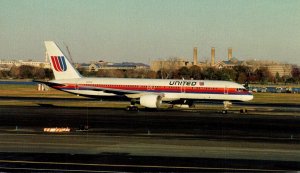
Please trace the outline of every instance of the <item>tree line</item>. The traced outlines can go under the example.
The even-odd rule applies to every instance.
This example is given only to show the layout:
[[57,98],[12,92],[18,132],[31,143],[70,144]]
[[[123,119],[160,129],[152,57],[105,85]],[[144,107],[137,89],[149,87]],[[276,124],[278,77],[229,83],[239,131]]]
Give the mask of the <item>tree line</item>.
[[279,83],[300,83],[300,70],[296,66],[292,68],[291,76],[280,76],[278,72],[274,75],[269,71],[267,67],[260,67],[254,70],[250,67],[241,65],[239,66],[235,66],[232,68],[225,68],[219,69],[212,67],[200,68],[199,66],[183,67],[177,70],[172,71],[168,71],[168,73],[161,69],[158,73],[158,78],[163,78],[170,75],[170,78],[179,79],[193,79],[200,80],[204,79],[209,80],[217,80],[234,81],[238,83],[257,83],[261,84],[274,83],[274,84]]
[[53,73],[51,69],[45,69],[43,68],[30,66],[26,65],[23,65],[18,67],[13,65],[9,71],[1,70],[0,71],[0,79],[53,79]]
[[[148,69],[131,69],[127,70],[115,69],[101,69],[96,72],[90,72],[83,68],[79,68],[78,70],[83,76],[90,77],[105,77],[128,78],[139,78],[162,79],[184,79],[207,80],[219,80],[234,81],[240,83],[258,83],[262,84],[271,83],[300,83],[300,70],[297,66],[292,68],[291,76],[281,76],[277,73],[275,76],[271,74],[269,70],[265,67],[261,67],[253,71],[249,66],[234,66],[232,69],[226,68],[219,69],[211,67],[201,68],[198,66],[192,66],[190,67],[182,67],[178,69],[168,68],[170,69],[160,69],[159,71],[155,72]],[[10,78],[17,79],[43,79],[50,80],[54,78],[52,70],[24,65],[18,67],[14,66],[8,71],[0,71],[0,79],[6,79]]]

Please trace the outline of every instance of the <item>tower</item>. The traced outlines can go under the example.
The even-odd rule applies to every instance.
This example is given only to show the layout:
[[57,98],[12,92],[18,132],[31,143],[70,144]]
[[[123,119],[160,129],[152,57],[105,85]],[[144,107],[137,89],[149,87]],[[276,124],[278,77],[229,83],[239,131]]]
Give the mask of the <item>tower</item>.
[[215,49],[213,46],[211,49],[211,66],[214,66],[215,64]]
[[232,48],[228,48],[228,60],[229,62],[232,58]]
[[197,47],[194,47],[193,54],[193,65],[197,65],[198,64],[197,57],[198,57],[197,52]]

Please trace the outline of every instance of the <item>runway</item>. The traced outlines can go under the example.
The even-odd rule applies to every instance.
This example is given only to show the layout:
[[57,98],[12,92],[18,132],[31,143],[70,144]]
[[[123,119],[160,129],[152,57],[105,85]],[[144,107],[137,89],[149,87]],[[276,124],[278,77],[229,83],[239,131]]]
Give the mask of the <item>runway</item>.
[[272,140],[297,141],[300,137],[300,116],[286,116],[284,112],[278,113],[274,116],[249,113],[247,114],[240,114],[237,112],[231,112],[225,115],[221,114],[216,111],[209,111],[165,110],[154,111],[148,110],[142,110],[138,112],[129,112],[122,108],[115,109],[105,108],[77,107],[79,108],[58,106],[52,107],[34,106],[22,107],[8,106],[0,107],[1,117],[0,127],[13,129],[17,126],[18,130],[27,129],[36,129],[38,131],[45,127],[69,127],[74,131],[84,124],[90,127],[89,133],[97,133],[120,134],[124,135],[128,134],[132,135],[137,134],[164,134],[179,135],[195,137],[203,137],[221,139],[234,139],[261,140]]
[[[50,171],[59,172],[63,171],[74,172],[108,172],[112,171],[139,172],[216,172],[220,171],[239,172],[246,172],[291,171],[300,170],[300,116],[287,116],[284,111],[273,116],[269,114],[264,115],[252,113],[244,114],[239,114],[235,112],[230,112],[226,115],[220,114],[215,111],[193,110],[162,110],[156,111],[142,110],[138,112],[128,112],[123,109],[117,109],[82,107],[77,108],[58,106],[51,107],[43,106],[0,106],[0,139],[0,170],[9,171],[33,172]],[[55,134],[42,132],[44,127],[71,127],[71,133]],[[84,125],[89,125],[89,131],[77,131]]]

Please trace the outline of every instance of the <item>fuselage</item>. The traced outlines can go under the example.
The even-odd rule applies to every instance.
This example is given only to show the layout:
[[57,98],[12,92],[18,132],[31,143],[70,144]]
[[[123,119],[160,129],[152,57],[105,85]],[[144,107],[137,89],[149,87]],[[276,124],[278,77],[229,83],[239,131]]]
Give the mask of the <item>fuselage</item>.
[[248,101],[253,99],[253,95],[241,85],[233,82],[228,81],[206,80],[189,80],[167,79],[140,79],[118,78],[84,78],[72,79],[67,79],[48,81],[52,83],[63,84],[61,85],[54,85],[53,88],[79,95],[94,97],[103,97],[110,96],[112,97],[125,96],[129,98],[138,98],[142,95],[153,94],[162,96],[162,101],[172,101],[181,99],[204,100],[240,101]]

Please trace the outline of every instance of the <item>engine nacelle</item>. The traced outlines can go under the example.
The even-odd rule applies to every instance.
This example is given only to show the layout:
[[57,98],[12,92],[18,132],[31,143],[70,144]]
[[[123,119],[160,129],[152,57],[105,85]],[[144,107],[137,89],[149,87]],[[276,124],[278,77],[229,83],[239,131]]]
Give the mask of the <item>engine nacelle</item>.
[[140,97],[140,105],[144,106],[148,108],[156,108],[160,107],[160,106],[162,103],[162,97],[158,95],[144,95]]

